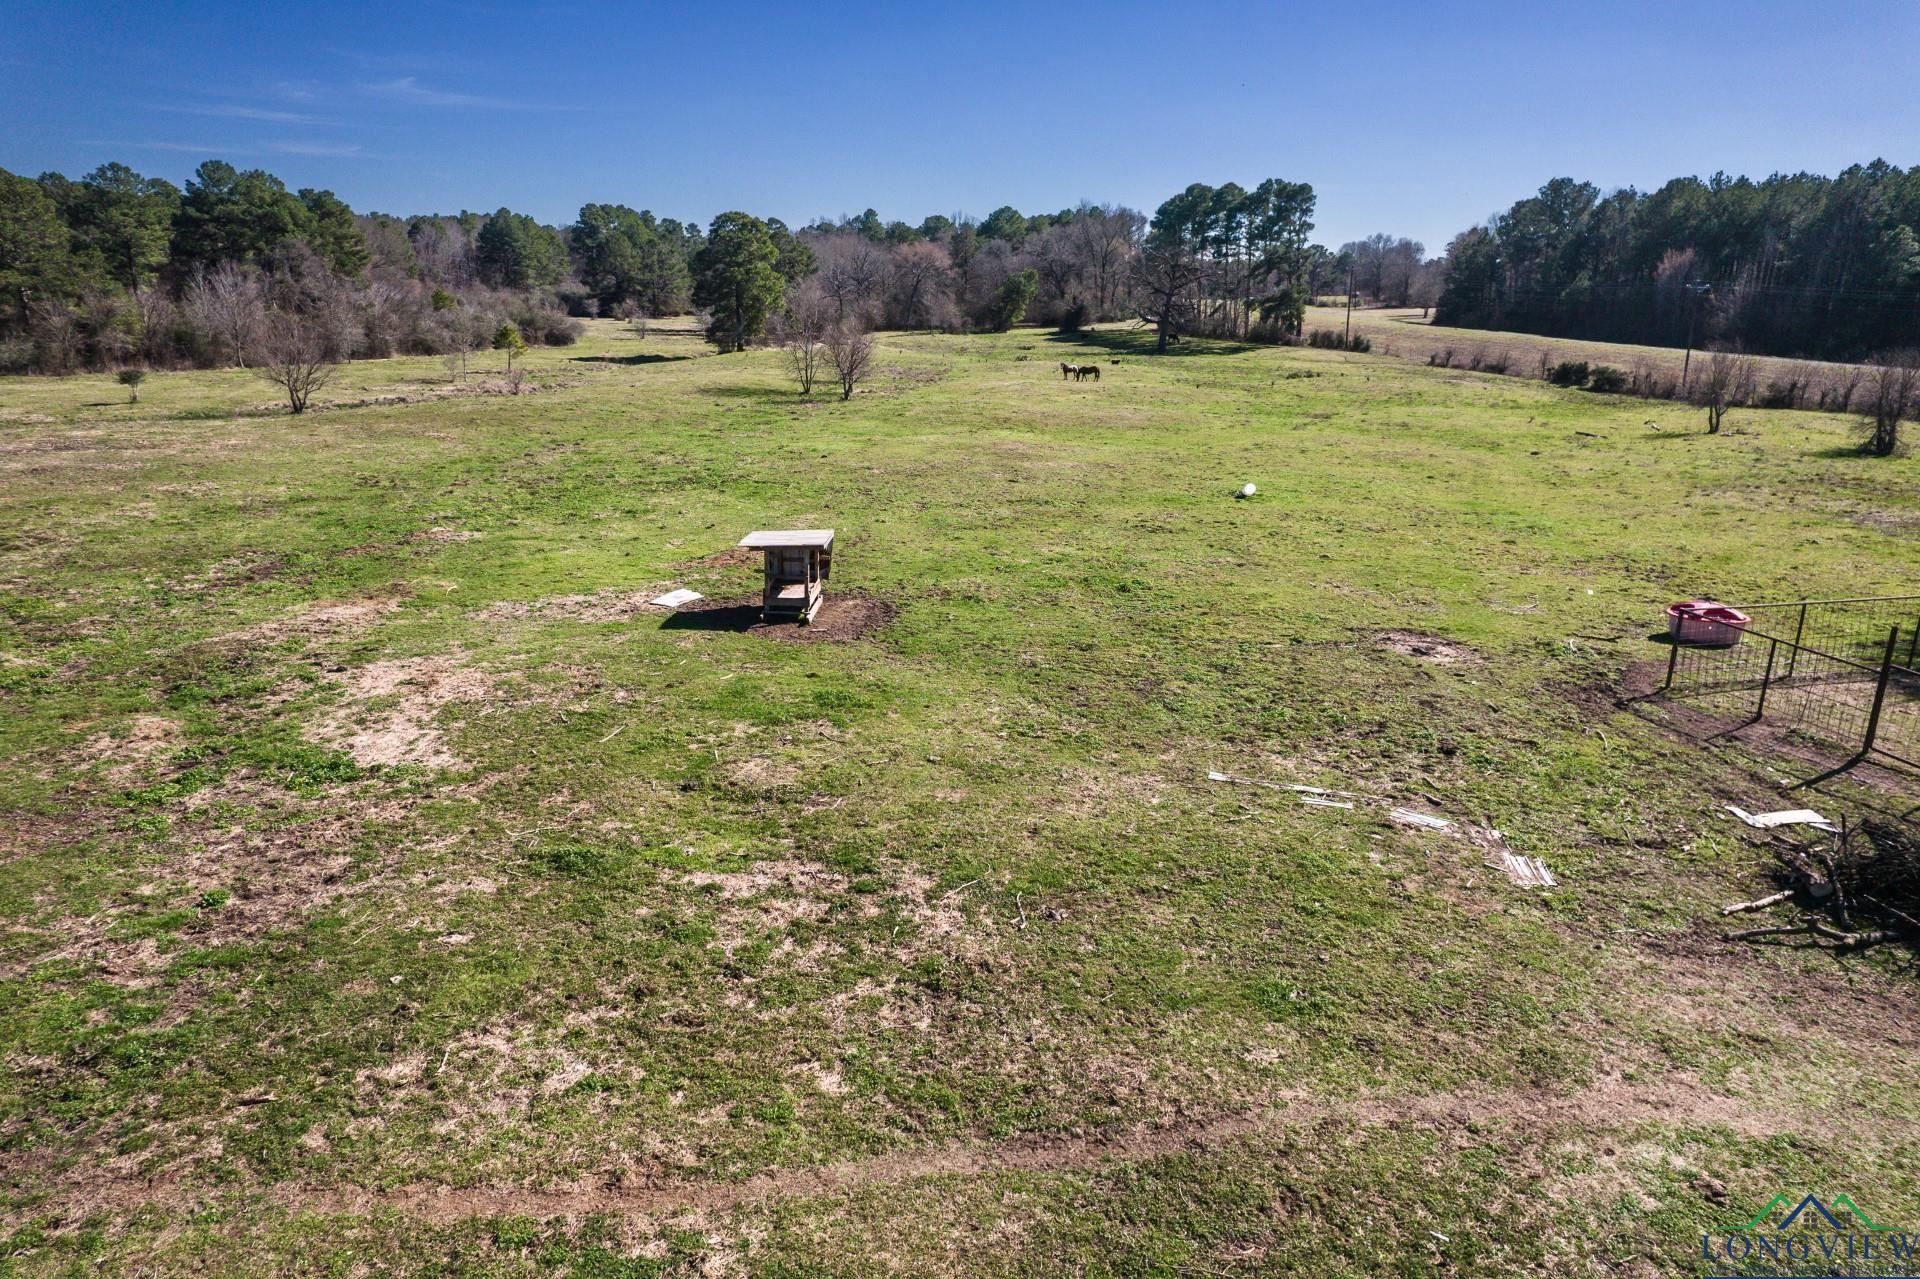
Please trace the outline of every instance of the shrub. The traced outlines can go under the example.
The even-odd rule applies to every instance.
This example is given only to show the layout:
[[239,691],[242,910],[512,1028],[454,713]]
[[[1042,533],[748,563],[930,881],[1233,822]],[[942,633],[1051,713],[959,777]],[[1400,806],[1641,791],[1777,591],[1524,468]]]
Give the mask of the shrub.
[[1063,311],[1059,323],[1059,331],[1063,333],[1077,333],[1083,328],[1089,317],[1089,309],[1084,302],[1076,300]]
[[1038,288],[1038,274],[1034,269],[1029,268],[1007,277],[989,305],[989,317],[992,328],[998,332],[1006,332],[1021,321]]
[[1341,350],[1364,353],[1371,350],[1371,341],[1363,334],[1353,334],[1349,339],[1341,330],[1317,329],[1308,333],[1307,344],[1311,347],[1323,349]]
[[[508,377],[512,379],[515,358],[524,354],[528,349],[529,345],[520,329],[510,322],[502,324],[495,334],[491,343],[492,348],[506,353]],[[518,383],[514,383],[514,390],[518,393]]]
[[1606,365],[1596,365],[1591,369],[1588,382],[1588,389],[1597,393],[1618,394],[1625,392],[1629,383],[1628,375],[1622,370]]
[[1297,331],[1287,328],[1276,316],[1258,319],[1247,331],[1246,336],[1249,341],[1280,346],[1300,346],[1305,340]]
[[1556,386],[1569,387],[1585,386],[1591,373],[1587,361],[1562,361],[1552,367],[1548,374],[1547,380]]

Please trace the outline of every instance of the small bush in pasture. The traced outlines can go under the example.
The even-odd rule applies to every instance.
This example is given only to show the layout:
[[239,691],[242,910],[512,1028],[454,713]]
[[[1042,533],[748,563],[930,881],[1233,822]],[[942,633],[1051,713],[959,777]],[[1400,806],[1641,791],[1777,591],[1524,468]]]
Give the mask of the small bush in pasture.
[[1591,368],[1588,383],[1588,389],[1597,393],[1612,394],[1625,393],[1629,384],[1628,375],[1620,369],[1605,365],[1596,365]]
[[1920,416],[1920,348],[1881,354],[1867,372],[1862,447],[1874,456],[1886,457],[1902,451],[1902,422]]
[[518,327],[511,322],[500,325],[492,340],[492,348],[504,352],[506,356],[506,373],[514,394],[519,394],[521,383],[515,376],[514,360],[527,352],[529,346]]
[[1341,350],[1364,353],[1371,350],[1371,341],[1363,334],[1354,334],[1349,338],[1339,330],[1325,329],[1315,329],[1308,334],[1307,343],[1310,347],[1322,349]]
[[130,393],[130,403],[137,403],[139,398],[138,389],[146,375],[144,370],[138,369],[124,369],[117,374],[117,381],[128,388]]
[[1719,434],[1726,411],[1732,406],[1752,404],[1759,365],[1755,359],[1733,350],[1717,349],[1707,353],[1703,365],[1688,389],[1689,401],[1707,410],[1709,434]]
[[872,336],[854,320],[833,326],[827,333],[824,341],[829,361],[841,386],[843,401],[851,399],[858,384],[867,378],[870,372],[874,346]]
[[1590,371],[1587,361],[1561,361],[1550,370],[1547,379],[1555,386],[1572,387],[1585,386],[1589,379]]
[[1758,399],[1760,406],[1771,408],[1800,409],[1806,404],[1818,374],[1817,367],[1801,364],[1796,364],[1787,367],[1780,375],[1770,380]]

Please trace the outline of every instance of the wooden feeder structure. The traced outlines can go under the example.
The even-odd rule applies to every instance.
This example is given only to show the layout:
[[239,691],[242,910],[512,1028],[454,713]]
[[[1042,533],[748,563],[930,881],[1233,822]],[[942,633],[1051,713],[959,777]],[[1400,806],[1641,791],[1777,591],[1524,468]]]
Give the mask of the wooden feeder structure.
[[824,587],[831,570],[834,529],[752,531],[737,544],[741,547],[764,551],[763,616],[769,621],[794,620],[804,624],[812,621],[824,602]]

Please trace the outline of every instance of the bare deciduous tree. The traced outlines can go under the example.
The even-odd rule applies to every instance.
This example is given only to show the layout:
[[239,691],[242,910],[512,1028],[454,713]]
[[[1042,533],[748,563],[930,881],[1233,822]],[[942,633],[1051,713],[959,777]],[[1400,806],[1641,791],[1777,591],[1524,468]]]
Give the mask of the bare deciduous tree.
[[837,319],[844,319],[850,315],[863,316],[879,298],[883,288],[889,263],[887,249],[859,235],[843,233],[821,238],[812,245],[819,266],[818,275],[823,293],[834,303]]
[[1128,271],[1137,252],[1146,224],[1144,216],[1132,209],[1110,205],[1094,206],[1083,202],[1070,226],[1081,271],[1093,292],[1095,313],[1098,318],[1109,318],[1121,312]]
[[865,379],[870,371],[873,349],[873,340],[870,333],[856,323],[843,321],[829,330],[825,340],[827,353],[842,391],[842,401],[850,399],[858,384]]
[[1867,374],[1865,386],[1865,450],[1876,456],[1888,457],[1900,449],[1901,423],[1920,415],[1920,349],[1908,349],[1881,355]]
[[260,338],[266,322],[264,291],[258,275],[230,260],[191,281],[185,295],[185,307],[202,331],[213,335],[240,367],[247,368],[247,358]]
[[56,374],[69,373],[78,359],[83,339],[81,316],[64,302],[54,299],[36,303],[32,309],[39,364],[43,371]]
[[327,384],[336,369],[329,357],[326,335],[310,320],[293,313],[275,312],[267,319],[265,337],[259,344],[260,362],[255,371],[256,375],[282,389],[288,397],[291,413],[298,415],[306,410],[313,394]]
[[1154,310],[1154,314],[1140,313],[1141,320],[1156,327],[1156,353],[1164,354],[1169,340],[1177,337],[1186,325],[1190,308],[1188,292],[1204,275],[1204,268],[1185,246],[1178,243],[1148,247],[1137,260],[1135,277],[1138,286]]
[[824,294],[816,280],[810,278],[797,285],[789,292],[787,309],[768,323],[770,335],[780,346],[790,371],[798,383],[803,395],[810,395],[828,360],[826,341],[834,322],[834,303]]
[[925,241],[902,245],[893,255],[888,308],[890,322],[904,328],[929,328],[935,317],[943,312],[950,286],[951,264],[946,247]]
[[386,358],[393,354],[395,345],[392,330],[394,316],[408,296],[407,283],[379,276],[372,276],[362,294],[364,343],[364,353],[369,358]]
[[1750,402],[1757,382],[1759,363],[1752,357],[1727,349],[1715,349],[1708,354],[1702,372],[1690,389],[1691,402],[1706,409],[1708,417],[1708,434],[1719,434],[1725,413],[1729,407]]

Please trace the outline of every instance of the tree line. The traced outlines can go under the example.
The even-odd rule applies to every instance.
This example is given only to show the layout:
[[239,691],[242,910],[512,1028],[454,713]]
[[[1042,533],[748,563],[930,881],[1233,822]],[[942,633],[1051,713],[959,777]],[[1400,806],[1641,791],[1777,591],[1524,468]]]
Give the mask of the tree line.
[[1920,329],[1920,167],[1907,169],[1877,161],[1854,166],[1831,178],[1802,173],[1754,180],[1726,176],[1676,178],[1649,194],[1629,188],[1604,195],[1592,184],[1561,177],[1449,244],[1436,319],[1441,324],[1673,347],[1689,342],[1765,354],[1852,361],[1913,344]]
[[1188,332],[1280,341],[1297,334],[1304,300],[1343,283],[1352,264],[1384,300],[1407,301],[1418,271],[1419,245],[1380,236],[1333,252],[1311,243],[1312,187],[1276,179],[1252,187],[1195,185],[1168,200],[1152,217],[1122,206],[1090,203],[1034,215],[1004,205],[982,219],[934,214],[915,223],[883,220],[874,210],[791,229],[779,220],[731,210],[704,226],[617,204],[588,203],[569,226],[551,226],[511,209],[402,217],[354,211],[329,190],[291,189],[274,174],[209,160],[180,188],[111,162],[74,181],[54,172],[33,179],[0,170],[0,372],[254,364],[295,341],[315,361],[469,352],[493,344],[506,324],[532,344],[574,341],[581,317],[702,313],[711,339],[725,351],[747,346],[799,313],[837,325],[969,331],[1040,322],[1068,326],[1150,314],[1168,339]]

